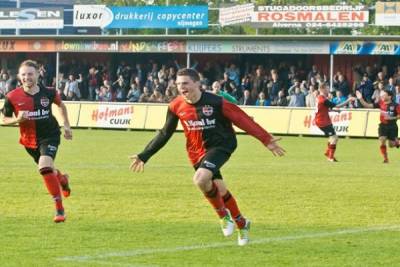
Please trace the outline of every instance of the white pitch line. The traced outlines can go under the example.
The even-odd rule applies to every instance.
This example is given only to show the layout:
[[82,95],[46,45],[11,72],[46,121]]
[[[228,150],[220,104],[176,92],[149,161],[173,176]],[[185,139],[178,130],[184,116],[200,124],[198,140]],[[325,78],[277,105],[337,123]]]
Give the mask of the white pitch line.
[[128,267],[160,267],[157,265],[143,264],[121,263],[117,263],[109,261],[108,261],[90,260],[89,261],[85,261],[85,263],[89,263],[99,265],[113,266]]
[[[144,255],[159,254],[172,253],[197,250],[201,249],[218,248],[237,246],[237,244],[233,242],[221,242],[202,245],[184,246],[168,248],[140,249],[127,251],[113,252],[96,255],[72,256],[68,256],[57,258],[57,260],[62,261],[85,262],[90,262],[102,259],[121,257],[136,257]],[[383,225],[379,226],[375,226],[363,228],[344,229],[339,231],[315,233],[300,235],[293,235],[258,239],[252,240],[249,245],[256,244],[263,244],[275,242],[280,242],[296,240],[328,237],[342,235],[355,234],[368,232],[391,231],[396,231],[400,230],[400,225]]]

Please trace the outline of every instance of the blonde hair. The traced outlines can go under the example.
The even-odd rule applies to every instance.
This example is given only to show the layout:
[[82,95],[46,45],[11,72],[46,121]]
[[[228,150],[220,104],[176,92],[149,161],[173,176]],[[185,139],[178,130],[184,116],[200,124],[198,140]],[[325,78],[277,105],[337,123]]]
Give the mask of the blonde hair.
[[27,60],[23,61],[20,65],[20,68],[24,66],[31,67],[35,68],[35,70],[39,70],[39,67],[36,61],[32,60]]

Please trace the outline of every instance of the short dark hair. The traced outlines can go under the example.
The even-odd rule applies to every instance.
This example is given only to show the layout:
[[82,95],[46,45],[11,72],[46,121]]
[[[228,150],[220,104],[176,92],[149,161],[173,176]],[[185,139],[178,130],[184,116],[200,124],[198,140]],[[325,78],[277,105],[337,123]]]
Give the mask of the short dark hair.
[[188,76],[195,82],[200,81],[200,77],[198,72],[195,70],[191,68],[185,68],[178,70],[178,71],[176,75],[179,76]]
[[36,68],[34,69],[39,70],[39,67],[36,61],[32,60],[27,60],[23,61],[20,65],[20,69],[22,66],[26,66]]

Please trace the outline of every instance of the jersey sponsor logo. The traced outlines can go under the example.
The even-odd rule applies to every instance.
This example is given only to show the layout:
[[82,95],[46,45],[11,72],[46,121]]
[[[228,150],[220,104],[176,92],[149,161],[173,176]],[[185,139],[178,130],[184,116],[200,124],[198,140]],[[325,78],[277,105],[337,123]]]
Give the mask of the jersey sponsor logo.
[[184,121],[184,124],[187,126],[188,130],[200,130],[211,129],[216,127],[216,119],[209,119],[205,118],[207,119],[195,120],[190,120]]
[[216,165],[210,162],[205,160],[204,163],[204,165],[208,168],[212,168],[213,170],[216,166]]
[[48,119],[50,116],[50,110],[40,109],[39,110],[31,111],[28,112],[28,116],[29,120],[33,120]]
[[41,105],[44,107],[48,107],[50,102],[50,100],[46,97],[42,97],[40,100]]
[[213,107],[208,105],[205,105],[202,109],[203,114],[206,116],[211,116],[213,113]]
[[25,104],[24,102],[22,103],[17,103],[17,106],[21,106]]

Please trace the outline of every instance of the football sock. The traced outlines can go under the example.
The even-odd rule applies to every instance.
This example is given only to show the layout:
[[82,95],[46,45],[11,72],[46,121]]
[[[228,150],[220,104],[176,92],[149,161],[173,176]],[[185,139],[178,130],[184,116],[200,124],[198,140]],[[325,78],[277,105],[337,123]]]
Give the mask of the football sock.
[[40,172],[43,177],[44,181],[49,193],[52,195],[53,199],[55,202],[55,206],[57,210],[64,210],[62,202],[61,192],[60,189],[60,185],[56,175],[54,173],[52,168],[46,167],[41,169],[40,168]]
[[385,160],[389,159],[388,158],[387,151],[387,146],[385,145],[381,145],[380,147],[380,151]]
[[204,194],[207,199],[214,208],[220,218],[226,217],[227,213],[223,200],[215,183],[212,183],[212,189]]
[[246,222],[245,218],[241,215],[239,208],[235,199],[228,190],[227,192],[223,197],[224,202],[226,207],[230,211],[232,216],[236,223],[239,229],[241,229],[245,227]]
[[336,144],[330,144],[329,147],[329,151],[328,155],[330,159],[331,157],[331,159],[335,157],[334,156],[336,148]]
[[67,181],[64,175],[57,169],[56,170],[57,175],[56,173],[56,175],[58,180],[61,185],[65,185],[67,182]]
[[327,147],[324,155],[328,157],[329,155],[330,147],[329,149],[330,144],[328,141],[327,146]]

